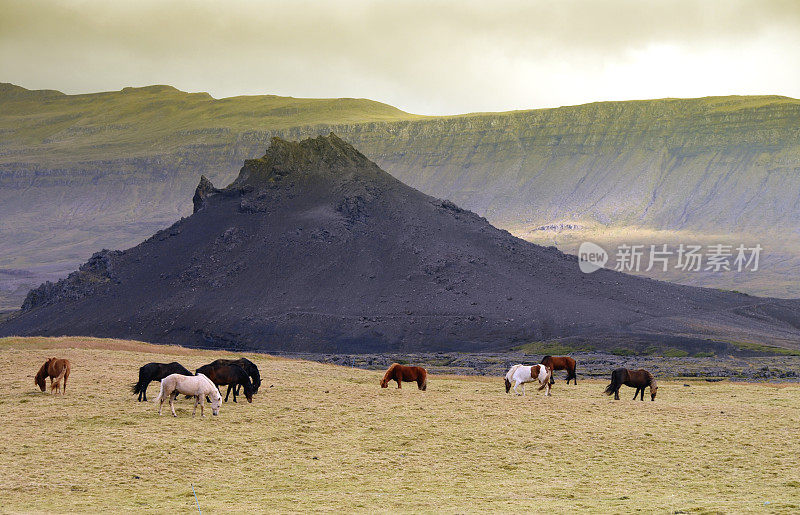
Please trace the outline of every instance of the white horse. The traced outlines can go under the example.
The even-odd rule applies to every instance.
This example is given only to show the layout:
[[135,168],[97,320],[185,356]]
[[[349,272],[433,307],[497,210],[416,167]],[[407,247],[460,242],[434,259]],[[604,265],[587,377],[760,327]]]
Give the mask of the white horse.
[[522,395],[525,395],[524,384],[529,382],[538,381],[541,385],[538,390],[546,389],[546,396],[550,396],[550,378],[552,374],[552,369],[543,365],[525,366],[521,364],[517,364],[512,366],[505,376],[506,393],[509,393],[513,383],[514,391],[518,396],[517,387],[521,385],[522,389]]
[[211,380],[206,376],[200,373],[194,376],[187,376],[179,374],[172,374],[161,380],[161,387],[159,395],[154,401],[159,403],[159,415],[161,415],[164,401],[169,397],[169,403],[173,416],[177,416],[175,412],[173,402],[179,394],[196,397],[192,416],[195,415],[198,403],[201,408],[201,416],[205,417],[204,412],[205,397],[209,396],[211,400],[212,415],[218,415],[222,399],[220,392]]

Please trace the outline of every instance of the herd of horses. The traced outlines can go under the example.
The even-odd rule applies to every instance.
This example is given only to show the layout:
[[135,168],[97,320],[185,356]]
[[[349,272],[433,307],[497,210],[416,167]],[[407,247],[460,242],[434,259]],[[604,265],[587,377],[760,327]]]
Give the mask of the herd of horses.
[[[200,367],[193,373],[178,362],[164,363],[148,363],[140,368],[138,381],[131,388],[132,392],[138,395],[138,402],[147,401],[146,389],[152,381],[160,381],[160,390],[156,400],[159,404],[159,416],[162,411],[163,403],[168,399],[173,416],[176,416],[173,401],[180,395],[195,399],[193,417],[199,404],[203,417],[206,400],[210,403],[213,416],[217,415],[223,400],[219,386],[228,386],[224,401],[233,393],[233,402],[236,402],[241,389],[249,403],[261,384],[261,376],[257,366],[246,358],[234,359],[219,359]],[[550,396],[551,387],[554,383],[553,372],[565,369],[567,385],[571,380],[576,384],[576,360],[567,356],[545,356],[539,364],[531,365],[516,364],[509,369],[504,378],[506,394],[513,388],[515,394],[525,395],[524,384],[537,381],[540,385],[538,390],[545,390],[545,395]],[[651,400],[655,400],[658,387],[655,378],[646,370],[631,370],[619,368],[612,372],[611,382],[603,392],[619,401],[619,391],[622,385],[636,388],[634,400],[638,397],[644,401],[644,390],[649,387]],[[44,362],[33,380],[42,392],[46,392],[46,379],[50,379],[51,393],[65,393],[67,381],[70,373],[70,363],[67,359],[50,358]],[[394,363],[387,370],[380,383],[381,388],[387,388],[390,381],[395,381],[400,389],[403,382],[416,383],[419,390],[425,391],[427,387],[427,369],[417,366],[410,366]]]
[[[504,378],[506,393],[513,389],[516,395],[525,395],[524,384],[537,381],[540,385],[538,390],[545,390],[545,396],[550,396],[551,386],[555,383],[553,372],[559,370],[567,371],[566,381],[568,385],[572,381],[577,386],[576,363],[574,358],[567,356],[545,356],[539,364],[533,365],[516,364],[509,369]],[[636,388],[634,400],[639,396],[644,400],[644,389],[650,387],[651,402],[655,400],[657,389],[657,382],[651,373],[643,369],[633,370],[619,368],[612,371],[611,382],[606,388],[604,393],[608,395],[614,394],[615,400],[619,400],[619,391],[622,385]],[[427,387],[427,371],[421,367],[402,365],[394,362],[387,370],[380,384],[382,388],[387,388],[389,381],[397,381],[397,387],[401,389],[401,382],[416,382],[419,389],[424,391]]]

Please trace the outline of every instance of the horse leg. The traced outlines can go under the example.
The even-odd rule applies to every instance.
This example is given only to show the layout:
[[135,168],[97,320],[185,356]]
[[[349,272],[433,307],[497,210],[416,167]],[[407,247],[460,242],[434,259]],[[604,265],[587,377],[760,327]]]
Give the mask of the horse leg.
[[644,401],[644,397],[645,387],[641,387],[641,401]]
[[196,410],[198,403],[201,401],[199,400],[201,396],[197,395],[195,396],[195,402],[194,404],[192,416],[194,417],[196,413]]
[[231,387],[229,384],[228,387],[224,401],[224,402],[228,402],[229,395],[231,392]]
[[396,379],[397,385],[398,385],[397,388],[400,389],[401,389],[401,381],[400,379]]
[[551,384],[548,382],[546,382],[545,394],[546,396],[550,396]]
[[614,391],[615,395],[614,399],[617,400],[621,399],[620,398],[619,395],[619,391],[620,387],[618,386],[617,386]]
[[174,407],[174,405],[173,401],[177,398],[178,394],[177,390],[176,390],[170,394],[170,397],[169,402],[172,413],[174,417],[177,417]]
[[522,391],[522,396],[525,396],[525,384],[521,382],[520,387]]
[[140,402],[144,401],[145,403],[147,400],[146,395],[146,391],[148,384],[149,386],[150,381],[147,381],[143,386],[139,394],[139,400]]
[[198,398],[200,403],[201,413],[201,417],[205,417],[204,412],[205,396],[201,395],[198,395]]
[[[234,385],[233,392],[233,401],[234,403],[238,403],[237,398],[237,393],[238,395],[237,388],[235,388],[239,385]],[[230,389],[230,384],[229,387]]]

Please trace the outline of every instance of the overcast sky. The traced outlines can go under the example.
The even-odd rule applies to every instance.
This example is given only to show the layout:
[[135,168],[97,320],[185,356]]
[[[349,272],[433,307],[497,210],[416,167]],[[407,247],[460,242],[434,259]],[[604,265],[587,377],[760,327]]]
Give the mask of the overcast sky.
[[180,1],[106,1],[0,0],[0,80],[33,89],[47,88],[72,93],[118,90],[129,85],[169,84],[188,91],[207,91],[217,98],[245,94],[273,94],[303,97],[363,97],[382,101],[420,114],[447,114],[560,106],[593,101],[737,94],[779,94],[800,98],[800,0],[651,1],[647,0],[445,1],[383,1],[275,2],[248,0]]

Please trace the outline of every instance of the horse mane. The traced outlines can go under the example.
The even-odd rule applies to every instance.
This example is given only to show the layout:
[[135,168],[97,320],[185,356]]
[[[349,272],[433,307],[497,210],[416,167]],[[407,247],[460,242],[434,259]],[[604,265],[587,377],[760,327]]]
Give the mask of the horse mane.
[[34,383],[41,388],[45,388],[45,380],[47,376],[48,372],[48,366],[50,362],[53,358],[48,358],[40,368],[36,375],[34,379]]
[[393,363],[387,370],[383,377],[382,384],[384,383],[388,383],[388,381],[392,379],[392,374],[396,368],[397,368],[401,365],[398,363]]

